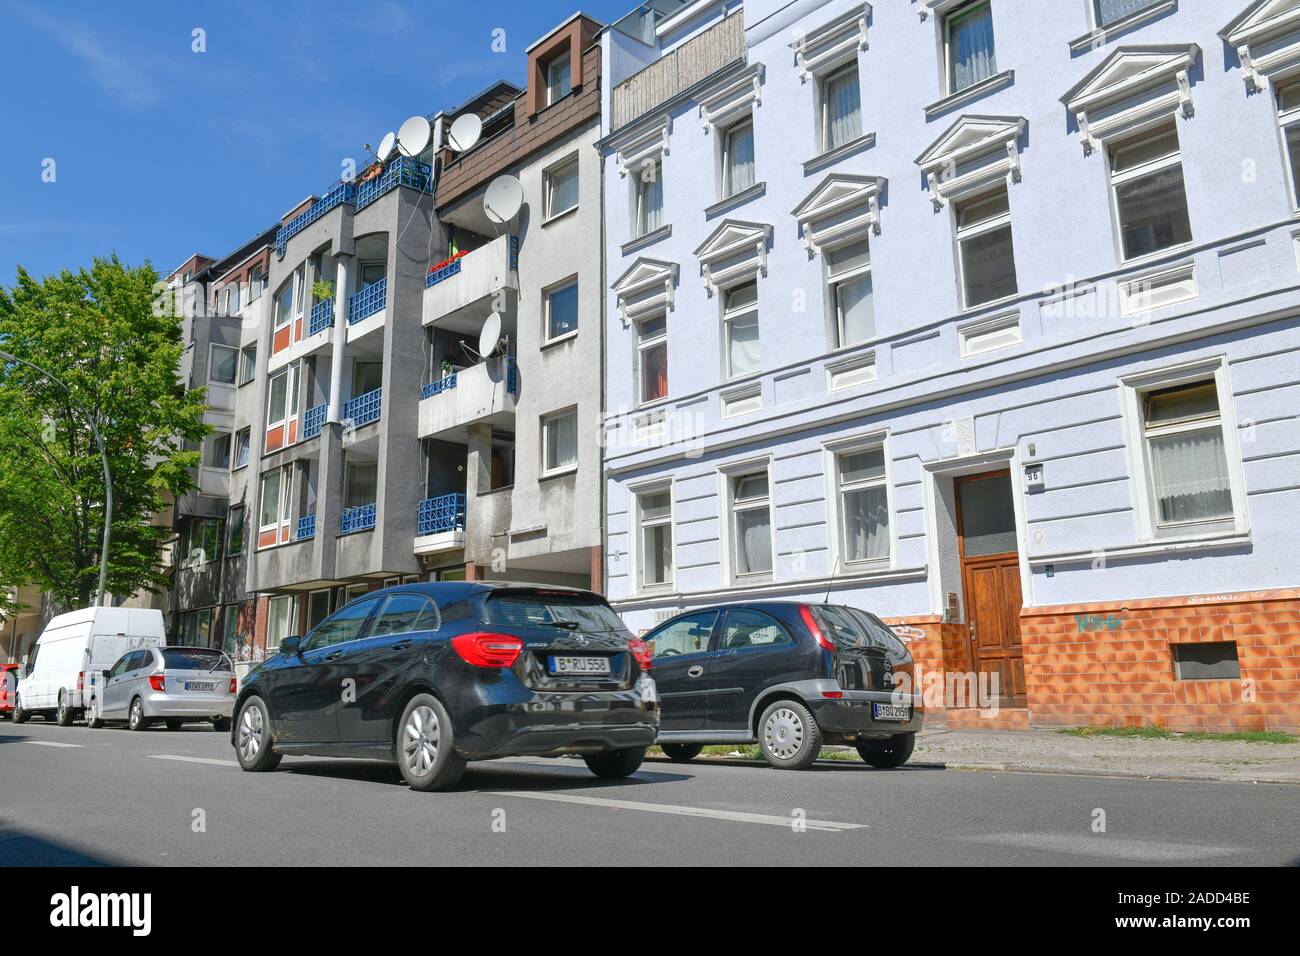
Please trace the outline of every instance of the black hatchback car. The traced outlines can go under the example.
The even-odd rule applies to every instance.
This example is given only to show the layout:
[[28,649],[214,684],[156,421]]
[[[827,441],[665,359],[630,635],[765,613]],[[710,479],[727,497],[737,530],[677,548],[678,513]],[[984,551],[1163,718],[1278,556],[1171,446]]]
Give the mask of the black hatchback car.
[[447,582],[406,585],[372,592],[345,605],[303,637],[283,638],[276,655],[251,672],[238,693],[231,739],[243,770],[271,771],[286,754],[390,759],[397,763],[408,785],[420,791],[454,786],[469,761],[517,755],[580,755],[599,777],[624,777],[636,771],[657,731],[657,708],[647,646],[632,636],[602,597],[581,590],[525,585]]
[[659,742],[670,759],[691,760],[707,744],[758,743],[768,763],[784,769],[806,769],[816,760],[823,744],[853,743],[865,762],[878,767],[898,767],[909,759],[924,716],[914,681],[912,656],[894,631],[873,615],[854,607],[783,602],[766,602],[712,607],[679,615],[647,633],[660,703]]

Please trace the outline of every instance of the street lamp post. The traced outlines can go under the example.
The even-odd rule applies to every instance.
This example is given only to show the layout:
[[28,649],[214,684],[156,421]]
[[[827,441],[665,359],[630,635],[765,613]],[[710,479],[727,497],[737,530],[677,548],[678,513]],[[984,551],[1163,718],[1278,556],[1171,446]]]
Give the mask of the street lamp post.
[[[105,512],[99,574],[98,588],[95,605],[102,606],[106,587],[106,575],[110,544],[113,501],[112,483],[108,457],[102,437],[93,417],[84,407],[77,405],[74,398],[73,403],[86,417],[89,423],[101,457],[105,483]],[[40,366],[0,350],[0,362],[21,364],[37,371],[61,388],[73,399],[73,394],[70,388],[59,378]]]

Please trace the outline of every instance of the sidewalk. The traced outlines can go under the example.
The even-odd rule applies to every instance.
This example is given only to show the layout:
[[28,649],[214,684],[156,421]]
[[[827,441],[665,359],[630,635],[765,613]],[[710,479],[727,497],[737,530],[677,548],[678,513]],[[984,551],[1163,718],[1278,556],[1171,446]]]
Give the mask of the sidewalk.
[[1049,729],[1034,729],[1009,732],[935,729],[921,731],[911,763],[918,764],[943,764],[952,769],[1047,772],[1246,782],[1300,783],[1300,744],[1287,744],[1097,736],[1079,737]]

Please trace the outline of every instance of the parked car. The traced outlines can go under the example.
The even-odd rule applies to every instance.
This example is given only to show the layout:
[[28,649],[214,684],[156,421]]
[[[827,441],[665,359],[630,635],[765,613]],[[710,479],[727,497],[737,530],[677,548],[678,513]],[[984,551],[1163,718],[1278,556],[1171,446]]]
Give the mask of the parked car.
[[0,664],[0,718],[13,716],[17,685],[21,666],[17,663]]
[[657,709],[648,652],[601,597],[586,591],[545,586],[475,582],[409,584],[373,592],[348,603],[304,636],[283,638],[276,654],[251,672],[240,689],[231,741],[241,766],[248,771],[272,770],[285,754],[377,758],[395,761],[407,783],[418,791],[454,786],[469,761],[508,756],[582,756],[590,770],[601,777],[620,778],[635,772],[656,735]]
[[163,645],[166,641],[162,612],[156,609],[94,607],[71,612],[52,618],[39,637],[25,673],[19,681],[13,719],[20,724],[33,714],[56,719],[60,725],[67,726],[80,717],[84,708],[87,675],[101,672],[111,667],[128,651]]
[[220,650],[186,646],[164,646],[131,651],[121,657],[109,670],[99,673],[87,693],[85,716],[90,727],[97,728],[110,721],[124,721],[132,731],[145,731],[155,720],[162,720],[169,729],[178,729],[186,722],[211,722],[216,731],[229,731],[236,690],[236,680],[231,659]]
[[697,756],[705,745],[758,743],[766,760],[775,767],[804,770],[816,760],[823,744],[852,743],[866,762],[877,767],[897,767],[909,760],[923,717],[920,696],[912,678],[913,661],[904,643],[876,617],[858,608],[788,602],[762,602],[712,607],[676,616],[645,635],[652,654],[661,710],[658,739],[668,757],[682,762]]

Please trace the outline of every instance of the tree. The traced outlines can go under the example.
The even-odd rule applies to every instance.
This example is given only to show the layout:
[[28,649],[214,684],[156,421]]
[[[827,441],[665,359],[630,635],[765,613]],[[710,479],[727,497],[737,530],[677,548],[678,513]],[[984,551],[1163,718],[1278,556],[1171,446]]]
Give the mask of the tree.
[[94,260],[89,270],[66,271],[38,282],[20,267],[13,288],[0,287],[0,350],[45,368],[69,387],[70,394],[31,368],[16,364],[0,367],[0,582],[28,582],[49,591],[59,604],[89,605],[97,586],[105,497],[101,461],[87,417],[92,415],[105,441],[113,484],[114,507],[106,588],[119,595],[166,587],[168,580],[160,562],[161,547],[172,531],[156,518],[175,498],[194,487],[191,471],[199,465],[199,452],[183,448],[205,436],[203,389],[186,390],[179,378],[183,344],[180,319],[168,297],[155,298],[158,276],[150,265],[128,269],[115,257]]

